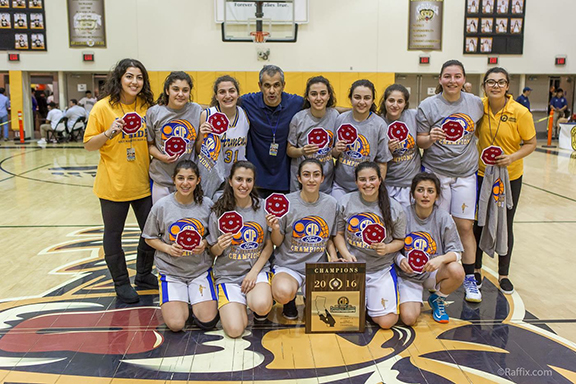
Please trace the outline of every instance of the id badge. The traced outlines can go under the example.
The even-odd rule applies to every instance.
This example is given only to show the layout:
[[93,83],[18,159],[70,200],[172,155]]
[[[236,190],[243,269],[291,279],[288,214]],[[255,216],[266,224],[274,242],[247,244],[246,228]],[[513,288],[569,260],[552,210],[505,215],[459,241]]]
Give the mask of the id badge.
[[135,148],[131,147],[127,148],[127,161],[135,161]]
[[274,142],[270,144],[269,155],[272,156],[277,156],[278,154],[279,144]]

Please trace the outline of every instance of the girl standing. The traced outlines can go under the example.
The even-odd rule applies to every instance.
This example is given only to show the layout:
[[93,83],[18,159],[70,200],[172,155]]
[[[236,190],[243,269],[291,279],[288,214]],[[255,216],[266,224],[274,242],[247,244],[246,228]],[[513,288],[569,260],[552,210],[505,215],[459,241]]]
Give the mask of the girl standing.
[[392,159],[388,146],[388,140],[386,134],[387,126],[383,119],[376,114],[375,97],[375,86],[368,80],[357,80],[351,86],[349,96],[353,110],[342,113],[336,120],[336,129],[345,124],[353,125],[357,130],[358,138],[352,143],[347,145],[342,141],[337,141],[333,153],[337,161],[334,173],[334,183],[331,195],[338,200],[347,193],[357,190],[354,173],[355,168],[361,163],[367,161],[375,161],[380,165],[382,178],[386,177],[387,162]]
[[[108,77],[102,99],[93,106],[84,137],[84,147],[90,151],[100,150],[100,158],[94,185],[94,192],[100,201],[104,226],[103,245],[106,263],[111,274],[117,296],[126,303],[137,303],[140,298],[130,283],[124,252],[122,248],[122,234],[129,208],[132,207],[141,230],[144,226],[152,205],[148,175],[149,157],[144,116],[148,108],[154,104],[147,71],[142,63],[133,59],[120,60]],[[157,278],[151,273],[154,259],[154,251],[141,237],[137,249],[137,255],[135,285],[140,288],[158,289]],[[127,124],[138,129],[135,133],[128,134],[122,130]]]
[[483,114],[482,100],[472,94],[461,91],[466,79],[463,64],[456,60],[451,60],[444,63],[440,73],[438,89],[439,93],[422,101],[418,108],[417,119],[418,128],[417,145],[425,150],[421,161],[425,170],[435,173],[441,181],[441,198],[438,205],[451,214],[456,224],[464,249],[462,261],[466,275],[464,286],[466,291],[465,300],[473,302],[481,302],[481,294],[476,285],[474,277],[474,263],[476,244],[473,232],[473,224],[475,216],[476,177],[475,173],[478,167],[478,154],[474,132],[477,124]]
[[[481,152],[489,146],[498,146],[502,148],[504,153],[496,158],[496,167],[507,168],[510,184],[513,206],[506,211],[507,238],[508,250],[505,255],[499,255],[498,268],[500,289],[507,294],[511,294],[515,291],[513,285],[508,277],[509,273],[510,261],[514,243],[513,222],[518,203],[522,185],[523,165],[523,158],[532,153],[536,147],[536,133],[532,115],[529,110],[514,100],[512,96],[508,94],[509,84],[509,73],[500,66],[489,70],[484,76],[483,85],[486,96],[483,100],[485,114],[477,133],[479,139],[478,144],[478,151]],[[483,252],[478,248],[476,252],[475,276],[480,287],[482,280],[481,273]],[[478,184],[480,190],[484,179],[486,165],[480,159],[478,173]],[[475,226],[475,234],[478,242],[481,234],[481,227]]]
[[[335,246],[342,257],[348,261],[358,261],[366,263],[366,298],[367,314],[382,328],[387,329],[393,326],[398,320],[398,311],[397,278],[393,263],[399,251],[403,248],[406,228],[406,218],[402,206],[394,200],[389,198],[380,171],[380,166],[373,162],[364,162],[357,166],[355,173],[358,191],[347,194],[338,203],[338,215],[337,234],[334,240]],[[386,229],[386,236],[383,241],[369,245],[364,242],[362,236],[362,231],[368,224],[380,224]]]
[[[183,329],[189,316],[189,306],[191,304],[195,323],[203,329],[212,329],[218,321],[217,299],[211,270],[212,260],[206,249],[208,243],[205,239],[212,201],[204,196],[200,182],[198,166],[190,160],[182,160],[175,165],[173,177],[176,192],[161,199],[153,206],[142,234],[147,244],[155,249],[155,263],[159,272],[160,290],[159,297],[163,320],[172,331],[177,332]],[[190,251],[186,251],[176,242],[179,232],[192,228],[203,238],[199,246]]]
[[[273,250],[273,246],[268,234],[266,218],[263,202],[254,189],[256,174],[255,165],[246,161],[240,161],[233,164],[230,174],[222,195],[213,207],[210,217],[208,242],[211,252],[215,256],[214,273],[216,280],[219,312],[223,329],[229,337],[236,338],[242,335],[248,323],[246,310],[247,304],[258,318],[265,317],[271,309],[273,304],[270,285],[271,275],[268,261]],[[220,217],[227,211],[235,211],[243,217],[243,226],[237,234],[221,234],[218,223]]]
[[[336,103],[333,89],[328,79],[322,76],[318,76],[308,79],[305,93],[303,110],[297,113],[292,119],[288,136],[287,151],[288,156],[292,158],[291,163],[291,180],[290,191],[294,192],[299,190],[299,184],[297,178],[300,163],[307,158],[314,158],[319,160],[323,167],[324,178],[320,190],[325,193],[330,193],[332,188],[334,164],[332,154],[333,140],[336,120],[339,115],[338,111],[333,108]],[[312,129],[319,127],[325,129],[329,136],[329,143],[321,149],[317,145],[308,143],[308,135]]]
[[[410,189],[411,181],[416,174],[420,172],[421,163],[420,152],[416,144],[417,130],[415,109],[409,109],[409,92],[402,84],[393,84],[386,89],[380,104],[379,113],[384,119],[388,127],[388,147],[393,157],[388,163],[386,178],[386,185],[389,195],[405,207],[410,206]],[[399,140],[397,132],[405,133],[403,140]]]
[[[441,323],[448,323],[450,317],[446,314],[444,301],[446,297],[460,286],[464,278],[464,270],[459,262],[463,248],[454,222],[447,212],[438,208],[435,204],[440,195],[440,182],[434,174],[423,172],[416,175],[412,181],[410,191],[415,203],[406,209],[407,232],[404,249],[405,255],[399,254],[396,259],[396,264],[400,267],[399,276],[400,316],[405,325],[414,325],[421,311],[422,295],[424,288],[436,290],[428,298],[434,320]],[[408,261],[408,255],[414,250],[425,252],[430,257],[420,273],[415,273]]]
[[[174,192],[173,173],[177,160],[192,160],[194,156],[194,145],[199,125],[200,115],[202,109],[199,104],[191,102],[191,93],[193,86],[192,78],[184,72],[171,72],[165,80],[162,95],[157,99],[158,104],[150,108],[147,115],[149,151],[153,158],[150,165],[150,177],[152,181],[152,199],[154,204],[161,198]],[[184,154],[172,156],[165,151],[165,143],[173,137],[183,138],[186,142],[186,148]]]
[[[200,120],[200,134],[196,142],[196,150],[198,154],[199,167],[203,181],[203,187],[207,195],[212,198],[217,191],[222,191],[225,181],[229,174],[233,164],[237,161],[246,160],[246,147],[249,124],[245,111],[237,105],[240,92],[239,85],[236,79],[227,75],[218,78],[214,84],[214,93],[210,108],[202,112]],[[227,117],[230,123],[227,131],[221,135],[213,133],[213,127],[208,121],[209,117],[217,112],[224,113]]]

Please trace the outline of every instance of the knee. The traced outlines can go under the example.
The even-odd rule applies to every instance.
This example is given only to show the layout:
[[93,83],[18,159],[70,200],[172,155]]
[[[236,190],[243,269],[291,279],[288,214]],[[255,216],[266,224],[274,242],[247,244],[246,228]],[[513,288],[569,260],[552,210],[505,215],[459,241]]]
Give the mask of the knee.
[[287,287],[282,285],[277,285],[279,286],[273,286],[273,295],[275,300],[279,303],[283,305],[286,304],[295,298],[295,293]]
[[244,332],[245,328],[243,324],[237,323],[233,324],[223,324],[223,329],[227,336],[231,338],[237,338],[241,336]]
[[167,318],[165,319],[164,319],[166,324],[170,330],[174,332],[178,332],[182,330],[185,327],[186,321],[185,319],[175,319]]
[[255,300],[251,303],[250,308],[251,310],[259,315],[265,315],[269,313],[272,308],[272,299],[270,298],[260,298],[256,300]]
[[463,281],[465,277],[465,273],[463,268],[461,264],[457,262],[452,262],[447,266],[448,274],[449,278],[461,284]]
[[389,329],[397,323],[399,315],[395,314],[389,314],[380,317],[374,318],[372,319],[383,329]]
[[405,313],[401,312],[400,317],[401,321],[407,326],[411,326],[415,325],[419,316],[417,314],[411,313]]

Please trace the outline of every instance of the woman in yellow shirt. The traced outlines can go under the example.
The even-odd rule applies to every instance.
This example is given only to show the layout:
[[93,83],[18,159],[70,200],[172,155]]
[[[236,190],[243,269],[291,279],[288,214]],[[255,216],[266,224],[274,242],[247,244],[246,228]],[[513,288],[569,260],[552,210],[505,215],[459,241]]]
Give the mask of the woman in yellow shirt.
[[[522,105],[516,102],[508,92],[510,79],[507,71],[499,66],[491,69],[484,75],[483,86],[486,97],[483,98],[484,110],[484,116],[476,133],[478,137],[478,152],[480,153],[489,146],[499,146],[505,152],[496,158],[496,166],[507,168],[510,180],[513,208],[507,210],[508,250],[507,255],[499,255],[498,267],[500,290],[508,295],[514,292],[513,285],[508,277],[511,255],[514,243],[513,222],[521,191],[523,170],[523,159],[536,149],[536,134],[532,114]],[[481,286],[482,251],[478,246],[476,255],[475,274],[478,287]],[[478,173],[478,185],[480,191],[486,166],[480,158]],[[475,225],[475,233],[478,245],[482,228]]]
[[[84,138],[84,145],[87,150],[101,152],[93,190],[100,202],[104,226],[103,245],[106,263],[110,271],[118,298],[127,303],[139,302],[139,297],[130,283],[124,252],[122,248],[122,234],[130,205],[142,230],[152,205],[148,173],[150,160],[145,127],[145,115],[148,108],[153,105],[153,97],[146,68],[139,61],[131,59],[120,60],[108,77],[105,87],[103,98],[95,104],[91,112]],[[154,257],[154,250],[140,237],[138,246],[135,283],[137,287],[147,289],[158,289],[157,278],[151,273]]]

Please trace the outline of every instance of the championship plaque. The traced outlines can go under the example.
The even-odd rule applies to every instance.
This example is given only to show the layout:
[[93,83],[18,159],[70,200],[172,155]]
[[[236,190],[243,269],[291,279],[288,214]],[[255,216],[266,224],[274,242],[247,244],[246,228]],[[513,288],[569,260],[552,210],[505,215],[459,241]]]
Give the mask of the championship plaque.
[[326,262],[322,263],[306,263],[306,333],[331,333],[354,332],[364,332],[365,324],[365,288],[366,274],[365,263],[355,263]]

